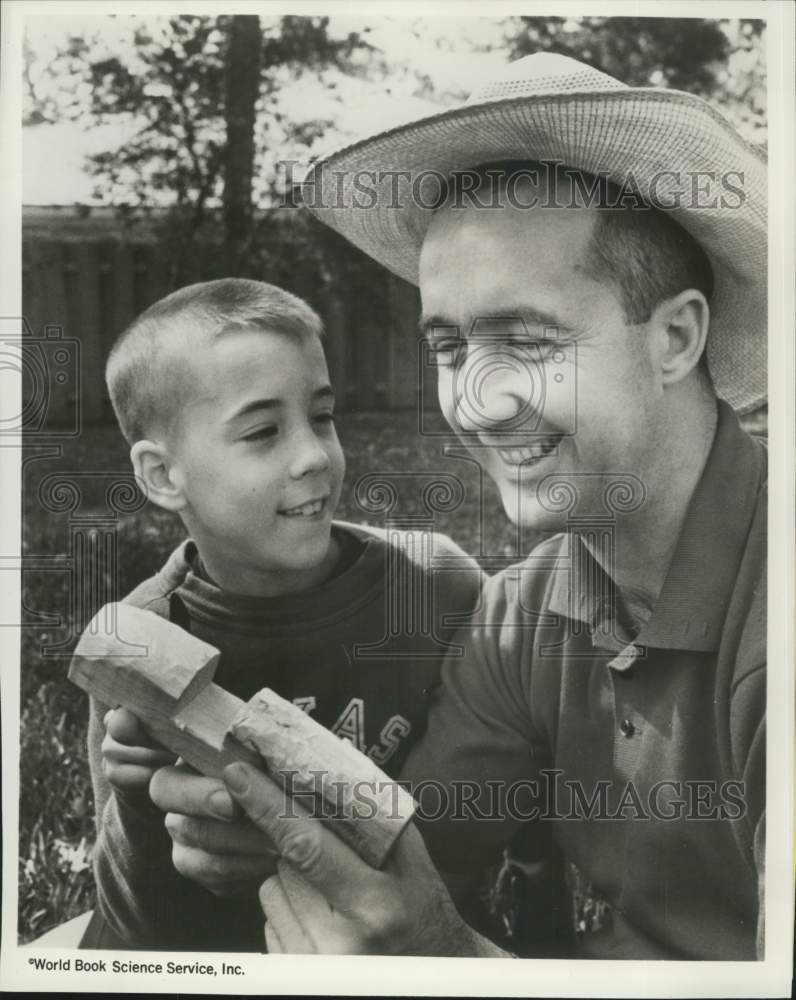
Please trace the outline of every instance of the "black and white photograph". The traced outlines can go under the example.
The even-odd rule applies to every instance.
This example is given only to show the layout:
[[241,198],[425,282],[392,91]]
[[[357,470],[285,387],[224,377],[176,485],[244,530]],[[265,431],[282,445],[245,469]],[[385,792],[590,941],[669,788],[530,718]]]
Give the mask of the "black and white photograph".
[[9,0],[2,14],[3,242],[1,333],[3,874],[1,988],[27,991],[246,995],[787,996],[792,988],[794,903],[794,8],[786,3],[50,3]]

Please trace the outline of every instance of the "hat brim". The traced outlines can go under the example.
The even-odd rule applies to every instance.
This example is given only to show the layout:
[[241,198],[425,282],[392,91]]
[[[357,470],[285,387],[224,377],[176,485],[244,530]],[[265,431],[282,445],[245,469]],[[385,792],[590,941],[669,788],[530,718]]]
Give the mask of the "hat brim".
[[711,259],[715,280],[707,358],[717,393],[741,413],[759,407],[766,399],[767,277],[767,207],[765,159],[702,99],[679,91],[629,88],[602,92],[550,94],[496,100],[464,106],[397,127],[342,148],[314,163],[304,182],[304,203],[318,218],[398,276],[417,285],[420,248],[436,206],[417,184],[432,175],[444,176],[482,163],[525,159],[556,161],[591,174],[605,176],[624,189],[636,188],[643,194],[654,188],[656,206],[665,208],[695,237]]

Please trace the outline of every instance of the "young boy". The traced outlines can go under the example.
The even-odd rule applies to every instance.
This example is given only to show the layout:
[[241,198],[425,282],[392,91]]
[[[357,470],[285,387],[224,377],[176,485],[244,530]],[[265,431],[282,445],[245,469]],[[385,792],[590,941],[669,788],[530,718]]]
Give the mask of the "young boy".
[[[455,624],[475,606],[483,577],[474,562],[444,536],[432,537],[433,556],[445,556],[445,570],[416,554],[412,536],[332,521],[343,481],[344,459],[334,428],[333,403],[317,315],[305,303],[271,284],[226,278],[181,289],[151,307],[124,332],[112,350],[106,372],[110,396],[137,475],[151,502],[180,516],[190,536],[155,576],[138,586],[125,600],[166,618],[222,650],[215,681],[245,701],[267,685],[357,746],[393,776],[424,726],[427,698]],[[89,752],[97,815],[95,863],[98,903],[81,947],[243,951],[263,949],[263,923],[256,890],[275,864],[261,835],[222,799],[217,822],[163,813],[150,796],[151,775],[174,758],[150,744],[130,712],[93,703],[89,727]],[[420,607],[405,607],[421,601],[429,628],[415,628]],[[197,854],[219,864],[192,865]]]

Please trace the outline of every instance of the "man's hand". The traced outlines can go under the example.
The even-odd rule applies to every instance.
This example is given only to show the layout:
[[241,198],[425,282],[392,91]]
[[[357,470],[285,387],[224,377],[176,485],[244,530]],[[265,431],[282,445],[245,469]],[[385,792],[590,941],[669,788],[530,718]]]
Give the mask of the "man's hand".
[[244,808],[255,825],[273,842],[280,856],[277,873],[266,881],[259,894],[266,918],[265,937],[269,952],[317,953],[509,956],[463,923],[431,861],[417,829],[412,825],[401,835],[384,869],[374,870],[320,822],[303,812],[295,800],[287,811],[285,793],[265,775],[242,763],[227,766],[223,777],[234,799]]
[[219,780],[202,776],[182,762],[176,766],[163,768],[155,773],[150,784],[150,798],[166,814],[165,825],[173,841],[172,860],[178,872],[218,896],[254,896],[261,882],[276,870],[276,853],[272,845],[232,801],[223,783]]
[[101,747],[103,772],[109,783],[119,792],[145,792],[156,769],[175,762],[176,755],[164,749],[149,737],[134,714],[124,708],[115,708],[104,716],[105,734]]

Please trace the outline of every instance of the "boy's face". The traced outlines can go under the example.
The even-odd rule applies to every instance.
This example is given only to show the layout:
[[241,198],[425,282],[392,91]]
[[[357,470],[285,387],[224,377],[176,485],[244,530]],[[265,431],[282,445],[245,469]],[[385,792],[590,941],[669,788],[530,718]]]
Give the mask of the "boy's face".
[[331,520],[339,500],[344,472],[344,459],[333,421],[333,397],[320,339],[311,334],[300,336],[248,329],[224,334],[189,359],[195,387],[180,416],[180,427],[171,447],[171,479],[181,489],[185,505],[181,513],[212,576],[221,587],[236,593],[273,594],[310,586],[329,553]]

